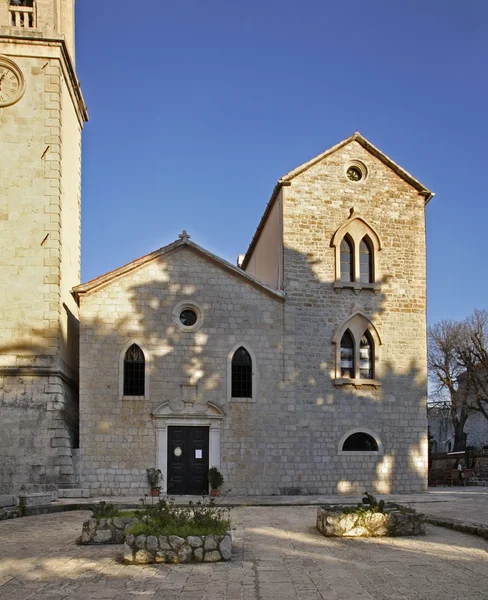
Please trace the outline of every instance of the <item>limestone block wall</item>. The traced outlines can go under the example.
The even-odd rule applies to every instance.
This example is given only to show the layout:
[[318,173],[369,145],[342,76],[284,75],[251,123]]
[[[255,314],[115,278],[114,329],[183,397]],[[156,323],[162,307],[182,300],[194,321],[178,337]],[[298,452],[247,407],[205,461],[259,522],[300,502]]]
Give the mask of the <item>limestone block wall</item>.
[[[287,297],[285,309],[286,373],[291,404],[297,415],[295,436],[289,452],[296,458],[286,466],[290,486],[329,493],[374,489],[379,492],[421,491],[426,485],[427,454],[426,401],[426,266],[424,216],[424,197],[358,143],[352,141],[293,179],[290,186],[283,188],[284,266],[284,287]],[[382,238],[383,248],[378,254],[381,290],[334,288],[336,255],[331,243],[333,234],[348,220],[352,207]],[[333,337],[339,326],[356,311],[361,311],[375,326],[383,343],[374,349],[378,357],[375,378],[380,381],[378,386],[335,386],[337,356]],[[338,446],[343,435],[356,428],[374,432],[383,445],[384,455],[339,455]],[[367,177],[358,182],[348,180],[345,166],[352,160],[360,160],[367,168]]]
[[15,491],[12,486],[74,482],[68,429],[63,412],[67,405],[77,403],[77,307],[70,294],[70,288],[79,281],[80,209],[80,154],[81,124],[79,107],[74,100],[70,66],[63,55],[61,43],[44,42],[39,32],[27,42],[24,33],[2,28],[0,39],[0,54],[14,60],[23,73],[26,85],[23,97],[15,104],[0,110],[0,250],[2,254],[0,269],[0,374],[3,384],[0,394],[0,456],[6,457],[0,476],[0,489]]
[[[80,299],[80,444],[82,485],[91,489],[91,494],[143,494],[148,492],[145,469],[157,465],[157,426],[150,414],[167,401],[174,416],[182,415],[185,401],[195,405],[196,413],[210,402],[222,408],[224,418],[221,426],[220,465],[228,486],[236,492],[275,489],[279,482],[282,450],[278,446],[278,440],[286,444],[286,431],[275,432],[275,423],[286,408],[282,395],[283,327],[283,301],[231,274],[187,248],[181,248],[141,267],[84,296]],[[257,391],[251,402],[229,400],[227,383],[228,361],[231,350],[243,342],[251,349],[256,359]],[[121,360],[130,340],[138,342],[146,353],[149,379],[145,397],[123,397],[121,391]],[[195,332],[181,331],[173,321],[173,309],[180,301],[196,301],[203,310],[203,326]]]

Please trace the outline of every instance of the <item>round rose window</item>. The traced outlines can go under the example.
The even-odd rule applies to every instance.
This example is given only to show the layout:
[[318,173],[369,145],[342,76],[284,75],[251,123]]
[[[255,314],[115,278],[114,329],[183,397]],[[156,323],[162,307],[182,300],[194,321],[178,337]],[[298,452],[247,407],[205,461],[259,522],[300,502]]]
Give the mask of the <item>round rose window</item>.
[[197,319],[197,315],[195,311],[191,309],[184,309],[180,314],[180,321],[184,326],[188,327],[192,327],[196,323]]
[[352,166],[348,168],[346,173],[348,178],[352,181],[358,181],[362,179],[362,173],[360,169],[354,166]]

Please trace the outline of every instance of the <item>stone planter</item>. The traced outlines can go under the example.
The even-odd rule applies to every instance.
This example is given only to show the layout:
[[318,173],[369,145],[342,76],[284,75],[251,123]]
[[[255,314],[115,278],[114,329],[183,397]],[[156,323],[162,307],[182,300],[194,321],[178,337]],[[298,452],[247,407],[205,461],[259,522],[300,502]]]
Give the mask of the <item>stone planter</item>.
[[128,535],[124,545],[124,562],[128,564],[173,563],[208,562],[226,561],[231,559],[232,543],[231,532],[223,536],[212,535],[202,536],[191,536],[184,538],[176,536]]
[[423,516],[412,510],[400,508],[396,505],[387,504],[384,513],[374,513],[366,514],[344,513],[344,508],[356,508],[358,505],[325,505],[317,508],[317,528],[324,536],[339,537],[367,537],[390,536],[407,536],[425,534],[425,525]]
[[82,535],[79,539],[79,543],[84,545],[93,544],[122,544],[126,538],[125,530],[130,526],[134,524],[140,523],[140,520],[134,517],[115,517],[107,519],[96,519],[92,518],[83,523]]

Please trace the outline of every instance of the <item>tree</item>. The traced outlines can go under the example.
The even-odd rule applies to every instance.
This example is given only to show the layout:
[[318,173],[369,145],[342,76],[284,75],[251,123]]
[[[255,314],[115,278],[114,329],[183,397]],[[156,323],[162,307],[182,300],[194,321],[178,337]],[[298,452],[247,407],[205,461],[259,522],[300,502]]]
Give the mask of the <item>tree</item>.
[[464,373],[466,369],[460,360],[460,349],[467,341],[465,324],[450,320],[444,320],[428,328],[428,363],[429,377],[434,386],[433,397],[447,397],[451,408],[451,418],[454,431],[454,451],[464,450],[465,444],[464,426],[469,416],[473,411],[470,404],[471,379],[467,378],[463,385],[459,386],[459,379]]
[[475,310],[473,314],[462,323],[462,328],[457,350],[458,360],[463,370],[459,378],[460,388],[464,389],[466,387],[469,394],[469,403],[471,408],[480,412],[488,420],[488,310]]

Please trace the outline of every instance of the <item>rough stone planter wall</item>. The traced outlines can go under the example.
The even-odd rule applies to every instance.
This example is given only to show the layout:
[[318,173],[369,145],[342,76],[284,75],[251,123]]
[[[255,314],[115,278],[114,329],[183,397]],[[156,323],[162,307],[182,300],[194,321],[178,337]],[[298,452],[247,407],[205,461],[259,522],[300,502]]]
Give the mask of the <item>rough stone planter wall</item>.
[[356,508],[357,505],[344,506],[340,505],[325,505],[317,509],[317,528],[324,536],[339,537],[364,537],[420,535],[425,533],[425,523],[422,515],[393,505],[385,505],[386,513],[356,514],[344,514],[344,508]]
[[122,544],[126,538],[125,530],[131,525],[140,523],[140,520],[134,517],[115,517],[107,519],[98,519],[92,518],[84,522],[81,537],[78,542],[83,545],[94,544]]
[[124,562],[128,564],[169,563],[212,562],[231,560],[232,540],[230,531],[224,536],[211,535],[203,536],[191,536],[184,538],[176,536],[128,535],[124,545]]

